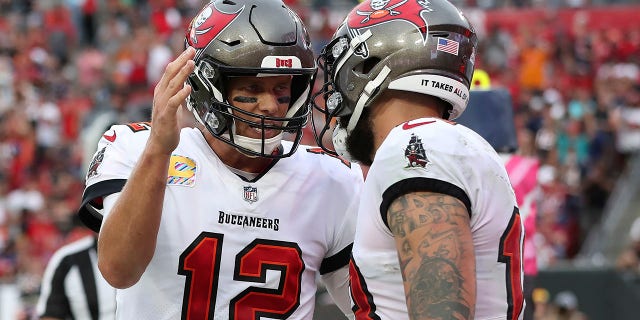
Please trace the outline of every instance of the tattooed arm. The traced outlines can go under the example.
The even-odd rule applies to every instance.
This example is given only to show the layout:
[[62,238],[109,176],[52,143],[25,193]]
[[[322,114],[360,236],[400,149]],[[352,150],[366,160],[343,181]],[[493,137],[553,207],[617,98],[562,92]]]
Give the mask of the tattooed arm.
[[387,213],[389,226],[395,238],[403,278],[409,319],[474,319],[476,292],[475,258],[470,227],[469,214],[463,203],[453,197],[443,194],[427,192],[414,192],[399,197],[393,201]]

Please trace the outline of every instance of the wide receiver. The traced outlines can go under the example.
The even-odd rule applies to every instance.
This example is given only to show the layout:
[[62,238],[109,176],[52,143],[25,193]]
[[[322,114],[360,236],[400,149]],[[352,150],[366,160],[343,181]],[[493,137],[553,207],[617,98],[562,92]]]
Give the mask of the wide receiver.
[[338,154],[370,166],[361,197],[351,267],[351,291],[356,319],[520,319],[524,304],[522,285],[522,243],[524,234],[514,193],[501,158],[483,138],[468,128],[451,121],[463,112],[468,102],[470,83],[474,68],[477,40],[474,29],[462,13],[446,0],[415,1],[392,0],[388,1],[364,1],[351,11],[323,52],[321,60],[326,76],[323,95],[326,99],[325,106],[316,106],[324,115],[325,125],[319,133],[318,143],[323,144],[322,136],[330,130],[334,118],[339,119],[333,134],[333,144]]
[[[167,67],[154,92],[152,122],[113,126],[102,138],[89,170],[80,215],[88,225],[99,231],[98,265],[106,280],[117,289],[117,319],[311,319],[313,315],[317,276],[321,276],[334,299],[344,312],[349,312],[348,267],[358,195],[363,178],[359,166],[326,155],[317,148],[298,146],[309,112],[308,102],[316,67],[306,30],[298,16],[279,0],[219,0],[208,3],[191,22],[186,38],[186,50]],[[185,98],[198,123],[194,128],[181,128],[177,115]],[[281,140],[285,133],[291,134],[292,142]]]

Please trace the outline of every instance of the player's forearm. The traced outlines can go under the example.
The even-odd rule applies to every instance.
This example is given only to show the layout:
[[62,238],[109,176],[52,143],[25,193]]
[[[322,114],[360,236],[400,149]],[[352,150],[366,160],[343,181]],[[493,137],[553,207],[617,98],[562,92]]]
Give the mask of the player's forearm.
[[99,268],[106,280],[113,286],[119,288],[127,288],[136,283],[142,275],[154,254],[161,215],[166,183],[166,176],[170,155],[153,152],[152,148],[147,147],[138,162],[113,208],[103,223],[99,236],[98,259]]

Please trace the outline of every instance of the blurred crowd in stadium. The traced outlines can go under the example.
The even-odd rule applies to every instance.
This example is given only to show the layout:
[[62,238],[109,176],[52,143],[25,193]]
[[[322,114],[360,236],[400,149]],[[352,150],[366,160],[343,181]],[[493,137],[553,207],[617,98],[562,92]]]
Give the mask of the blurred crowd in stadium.
[[[56,0],[24,1],[0,0],[0,301],[19,295],[26,315],[37,297],[42,272],[51,254],[62,245],[87,233],[75,220],[75,211],[80,202],[88,153],[93,152],[97,138],[89,129],[99,118],[98,137],[108,124],[148,120],[153,90],[167,63],[182,50],[186,20],[201,6],[202,0]],[[599,221],[608,197],[630,154],[640,150],[640,20],[633,26],[591,29],[587,20],[574,19],[570,28],[559,28],[552,14],[546,18],[510,29],[497,24],[482,26],[477,68],[488,71],[492,85],[506,87],[512,93],[520,154],[539,158],[538,235],[535,240],[539,266],[543,268],[575,256],[586,234]],[[323,46],[353,1],[290,1],[308,24],[316,51]],[[453,1],[464,7],[474,6],[470,18],[482,8],[508,5],[527,6],[544,3],[521,1],[507,3],[488,1]],[[307,132],[303,143],[314,144],[312,132]],[[582,5],[582,1],[567,1],[566,5]],[[5,303],[0,314],[7,312]]]

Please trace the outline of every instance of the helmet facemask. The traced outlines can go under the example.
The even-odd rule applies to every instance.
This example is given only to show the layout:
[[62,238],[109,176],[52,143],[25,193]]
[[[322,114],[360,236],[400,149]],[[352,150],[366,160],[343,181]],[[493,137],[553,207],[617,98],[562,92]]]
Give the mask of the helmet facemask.
[[[377,88],[388,75],[389,69],[385,68],[376,79],[370,81],[370,90],[363,91],[355,104],[355,108],[350,108],[344,100],[344,90],[341,90],[333,80],[341,69],[347,59],[360,50],[360,46],[372,35],[370,31],[350,39],[345,35],[337,36],[345,32],[344,24],[336,33],[333,40],[323,48],[317,62],[320,69],[324,71],[324,82],[320,91],[314,95],[313,100],[314,108],[324,115],[325,124],[318,134],[314,123],[314,135],[319,145],[324,151],[334,155],[342,156],[348,159],[352,158],[346,147],[347,135],[355,128],[365,106],[370,102],[370,98],[377,92]],[[337,120],[347,122],[340,126],[336,124],[333,129],[332,140],[335,151],[328,148],[323,143],[325,135],[330,128],[333,118],[340,118]],[[319,94],[323,96],[325,102],[324,106],[316,105],[316,98]]]
[[[343,104],[342,94],[337,90],[332,78],[335,68],[334,63],[346,53],[347,37],[337,37],[324,47],[317,59],[318,70],[322,70],[323,76],[323,83],[321,89],[312,96],[312,104],[316,112],[322,113],[322,121],[323,125],[318,132],[316,125],[316,121],[312,121],[314,137],[322,149],[329,154],[338,155],[339,152],[327,148],[323,142],[324,138],[328,131],[332,130],[331,126],[333,119],[339,117],[339,115],[345,111],[345,107]],[[318,105],[316,101],[321,95],[324,105]],[[337,133],[334,127],[333,132]]]
[[[231,3],[218,0],[208,4],[202,12],[214,12],[213,16],[222,13],[224,18],[233,13],[237,15],[230,23],[234,27],[221,29],[219,36],[205,38],[210,41],[197,47],[195,71],[188,78],[188,83],[193,89],[186,103],[197,119],[216,138],[234,147],[246,155],[254,157],[279,158],[288,157],[294,153],[302,137],[302,129],[306,125],[310,111],[308,103],[311,88],[315,79],[316,68],[307,33],[299,18],[279,1],[261,1],[241,0]],[[291,75],[291,100],[287,114],[281,117],[268,116],[247,111],[235,106],[228,101],[225,85],[230,77],[243,76],[265,77]],[[237,135],[235,129],[240,122],[262,131],[262,138],[256,139]],[[277,149],[284,134],[288,135],[293,144],[292,148],[283,152]],[[265,129],[281,131],[276,137],[265,138]],[[195,41],[190,40],[188,31],[186,45],[193,45]]]

